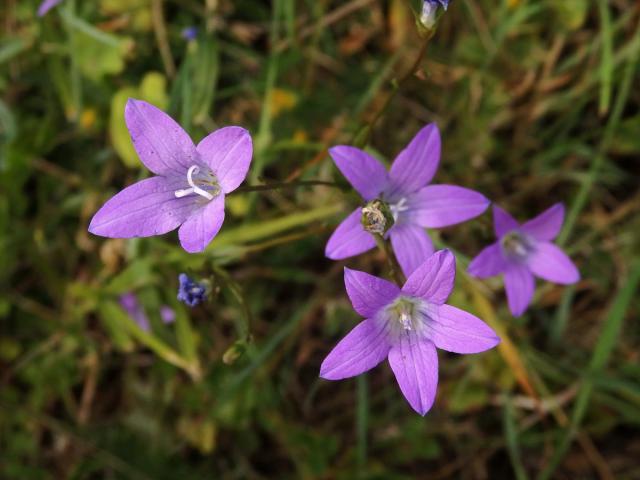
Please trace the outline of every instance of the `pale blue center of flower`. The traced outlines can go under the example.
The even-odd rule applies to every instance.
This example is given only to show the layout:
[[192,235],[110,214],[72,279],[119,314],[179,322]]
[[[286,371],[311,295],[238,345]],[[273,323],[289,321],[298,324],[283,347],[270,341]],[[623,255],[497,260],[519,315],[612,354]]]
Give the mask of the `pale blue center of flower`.
[[403,334],[410,333],[415,333],[421,335],[425,335],[429,329],[429,325],[434,315],[434,310],[430,304],[423,300],[411,297],[400,296],[383,310],[383,321],[388,322],[392,334],[397,337]]
[[533,250],[533,243],[529,237],[522,233],[514,230],[504,235],[500,241],[501,246],[504,253],[507,257],[514,260],[523,261],[528,257]]
[[219,190],[215,176],[211,174],[204,174],[204,178],[199,179],[200,184],[209,188],[213,188],[212,192],[206,190],[197,185],[193,177],[200,173],[200,168],[196,165],[192,165],[187,172],[187,181],[190,187],[186,189],[181,189],[174,191],[176,198],[181,198],[191,194],[196,194],[208,200],[212,200]]

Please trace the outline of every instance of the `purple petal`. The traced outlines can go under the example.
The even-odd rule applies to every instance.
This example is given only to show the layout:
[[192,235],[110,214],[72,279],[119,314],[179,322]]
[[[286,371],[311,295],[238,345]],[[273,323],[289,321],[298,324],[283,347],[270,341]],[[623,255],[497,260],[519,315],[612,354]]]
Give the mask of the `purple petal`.
[[410,275],[402,289],[402,292],[414,297],[418,297],[435,304],[442,304],[445,302],[452,291],[455,279],[455,257],[449,250],[440,250],[432,255],[423,263]]
[[44,0],[40,5],[37,12],[37,15],[41,17],[48,13],[49,9],[50,10],[57,5],[63,1],[61,0]]
[[408,333],[402,335],[398,344],[392,347],[389,353],[389,362],[403,394],[413,409],[423,417],[432,406],[436,395],[438,379],[438,361],[437,354],[434,344],[429,340],[417,338],[419,337]]
[[454,353],[465,354],[479,353],[494,347],[501,341],[496,333],[485,323],[474,315],[450,305],[445,304],[438,307],[430,325],[432,330],[428,336],[438,348]]
[[495,234],[499,238],[513,230],[519,228],[518,222],[507,212],[495,204],[493,207],[494,227]]
[[355,311],[363,317],[373,317],[379,309],[385,306],[395,299],[400,291],[399,287],[388,281],[361,271],[344,268],[344,277],[347,293]]
[[122,307],[136,324],[143,330],[148,332],[151,329],[149,320],[143,308],[140,304],[136,295],[131,291],[120,296],[119,302]]
[[367,319],[358,324],[352,331],[343,338],[329,354],[322,363],[319,376],[328,380],[338,380],[355,376],[365,372],[376,366],[387,357],[390,347],[388,340],[388,330],[386,322],[378,322],[371,319]]
[[186,173],[190,166],[199,164],[198,155],[191,139],[185,131],[168,115],[154,106],[141,100],[129,99],[125,108],[125,120],[131,136],[133,144],[141,160],[150,171],[159,175],[178,175],[186,177]]
[[579,271],[570,259],[560,248],[553,244],[548,242],[538,242],[528,261],[528,265],[534,275],[554,283],[563,284],[572,284],[577,282],[580,278]]
[[329,149],[329,153],[338,168],[351,184],[365,200],[369,201],[375,199],[385,188],[387,184],[387,173],[385,167],[376,159],[367,153],[357,148],[349,146],[337,146]]
[[488,208],[490,201],[480,193],[461,187],[449,185],[429,185],[419,190],[415,195],[411,197],[409,214],[412,221],[423,227],[432,228],[444,227],[466,221],[481,214]]
[[423,228],[414,225],[406,224],[396,224],[390,231],[390,236],[393,250],[405,276],[408,277],[433,254],[434,250],[433,245],[428,235]]
[[392,196],[399,193],[409,193],[414,192],[428,184],[432,179],[437,169],[440,160],[441,144],[440,134],[438,128],[435,124],[429,124],[419,131],[409,144],[396,158],[391,167],[389,176],[392,186],[388,194]]
[[535,239],[542,241],[552,241],[559,233],[563,225],[565,209],[562,203],[557,203],[533,219],[523,224],[521,229]]
[[91,220],[89,231],[96,235],[113,238],[145,237],[164,234],[175,229],[188,218],[195,206],[193,196],[175,198],[175,190],[182,187],[181,179],[167,179],[163,177],[152,177],[136,183],[126,188],[107,201]]
[[202,160],[209,166],[216,176],[224,193],[228,193],[236,189],[246,177],[252,158],[253,149],[251,136],[248,131],[240,127],[232,126],[219,129],[205,137],[197,146],[197,150]]
[[480,278],[485,278],[497,275],[503,272],[507,268],[507,264],[502,254],[500,244],[497,242],[483,249],[470,263],[467,270],[470,275]]
[[533,275],[525,265],[517,264],[509,264],[504,276],[504,281],[507,298],[510,310],[514,316],[518,317],[528,308],[533,296],[535,283]]
[[179,230],[179,236],[180,242],[184,250],[190,253],[195,253],[203,251],[219,231],[225,218],[224,205],[225,205],[224,194],[220,193],[214,199],[210,201],[204,206],[194,210],[190,216],[182,225]]
[[329,259],[338,260],[354,256],[360,254],[369,250],[375,246],[375,241],[373,236],[364,229],[361,223],[361,208],[358,208],[347,217],[336,229],[330,238],[325,249],[325,254]]

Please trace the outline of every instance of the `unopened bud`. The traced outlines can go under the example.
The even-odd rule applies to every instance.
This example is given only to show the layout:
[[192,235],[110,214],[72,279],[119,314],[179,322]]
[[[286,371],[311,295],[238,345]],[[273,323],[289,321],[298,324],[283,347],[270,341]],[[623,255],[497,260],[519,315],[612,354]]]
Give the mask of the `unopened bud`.
[[439,16],[438,13],[441,6],[446,11],[448,6],[449,0],[424,0],[419,18],[419,24],[420,32],[423,36],[430,37],[434,33],[436,24]]
[[365,230],[375,235],[383,235],[394,225],[394,217],[388,204],[381,200],[375,199],[362,208],[362,213],[361,222]]

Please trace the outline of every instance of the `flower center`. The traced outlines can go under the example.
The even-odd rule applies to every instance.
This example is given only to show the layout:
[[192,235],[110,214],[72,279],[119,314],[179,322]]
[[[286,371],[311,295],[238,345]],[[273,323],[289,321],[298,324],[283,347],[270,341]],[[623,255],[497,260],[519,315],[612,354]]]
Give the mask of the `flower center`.
[[512,231],[503,236],[501,240],[501,244],[504,254],[512,259],[523,260],[533,251],[533,246],[529,238],[517,231]]
[[174,193],[176,198],[181,198],[191,194],[196,194],[205,198],[211,201],[218,192],[218,188],[214,178],[212,182],[208,184],[205,181],[200,183],[213,187],[213,194],[210,192],[201,188],[195,183],[194,176],[200,172],[200,168],[196,165],[192,165],[187,172],[187,181],[191,188],[176,190]]
[[429,312],[429,305],[415,298],[404,297],[400,297],[388,306],[385,312],[385,319],[390,323],[391,331],[398,335],[407,332],[411,332],[422,333],[426,327],[431,316]]

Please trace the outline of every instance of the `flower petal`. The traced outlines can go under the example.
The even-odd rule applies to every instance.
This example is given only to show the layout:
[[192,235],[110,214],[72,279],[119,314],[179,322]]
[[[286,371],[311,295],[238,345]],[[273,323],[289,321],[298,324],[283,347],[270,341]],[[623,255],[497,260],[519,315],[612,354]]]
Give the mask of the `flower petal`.
[[434,345],[430,340],[420,339],[417,335],[406,333],[401,336],[398,344],[393,346],[389,352],[389,362],[403,394],[413,409],[421,415],[425,415],[433,405],[436,395],[438,379],[438,362],[437,353]]
[[493,207],[494,227],[495,234],[499,238],[513,230],[519,228],[518,222],[507,212],[495,204]]
[[501,341],[496,333],[484,322],[477,317],[465,311],[447,304],[437,306],[431,325],[432,330],[428,336],[438,348],[454,353],[465,354],[479,353],[494,347]]
[[412,296],[421,298],[433,304],[442,304],[445,302],[452,291],[455,279],[455,256],[448,250],[440,250],[432,255],[424,262],[410,275],[402,289],[402,292]]
[[502,254],[500,244],[497,242],[489,246],[484,248],[470,263],[467,270],[469,274],[478,278],[485,278],[497,275],[503,272],[507,268],[507,264]]
[[61,0],[44,0],[40,5],[37,12],[38,16],[42,17],[43,16],[48,13],[49,9],[50,10],[57,5],[63,1]]
[[533,219],[523,224],[521,228],[522,230],[534,238],[541,241],[551,241],[558,235],[562,227],[565,211],[563,203],[557,203]]
[[571,260],[560,248],[553,244],[548,242],[538,242],[534,250],[528,260],[528,265],[534,275],[554,283],[563,284],[572,284],[577,282],[580,278],[579,272],[575,265]]
[[129,98],[125,108],[125,120],[130,133],[133,144],[140,159],[151,172],[160,175],[180,175],[186,177],[186,173],[190,166],[198,164],[198,155],[195,147],[189,135],[168,115],[161,110],[146,102]]
[[203,251],[219,231],[225,218],[225,214],[224,210],[225,200],[224,194],[220,193],[205,205],[193,211],[187,220],[182,225],[179,230],[179,236],[180,242],[185,251],[191,253],[195,253]]
[[388,327],[386,323],[376,321],[368,318],[360,323],[336,345],[322,363],[320,370],[320,377],[329,380],[338,380],[355,376],[365,372],[378,365],[388,354],[390,347],[388,340]]
[[209,166],[216,176],[224,193],[228,193],[236,189],[245,179],[251,162],[253,150],[252,139],[248,131],[243,128],[235,126],[231,126],[216,130],[203,139],[197,146],[197,150],[202,160]]
[[354,256],[360,254],[369,250],[375,246],[375,240],[371,234],[365,231],[361,223],[361,207],[352,212],[345,220],[343,220],[333,233],[328,242],[325,249],[325,254],[329,259],[338,260]]
[[355,311],[363,317],[373,317],[377,312],[381,308],[388,304],[396,298],[400,291],[399,287],[388,281],[361,271],[344,268],[344,279],[347,293]]
[[338,168],[351,184],[365,200],[369,201],[375,199],[385,188],[387,184],[387,173],[385,168],[382,163],[367,153],[355,147],[341,145],[330,148],[329,153]]
[[504,281],[507,298],[510,310],[514,316],[518,317],[526,310],[532,300],[535,284],[533,275],[525,265],[517,264],[509,264],[504,276]]
[[156,176],[138,182],[126,188],[107,201],[91,220],[89,231],[96,235],[113,238],[145,237],[163,234],[175,229],[187,219],[195,207],[193,196],[175,198],[175,190],[182,187],[181,179],[170,179]]
[[434,250],[433,245],[428,235],[423,228],[414,225],[406,224],[396,224],[390,231],[390,236],[393,250],[405,276],[408,277],[423,263],[432,255]]
[[428,185],[417,192],[410,200],[410,209],[408,213],[412,222],[427,228],[439,228],[463,222],[482,214],[488,207],[490,202],[485,196],[475,191],[466,188],[450,185]]
[[432,123],[426,126],[420,130],[405,149],[401,151],[392,164],[389,174],[391,185],[388,195],[393,196],[400,193],[409,193],[414,192],[428,184],[432,179],[437,169],[440,160],[441,146],[440,134],[437,125]]

